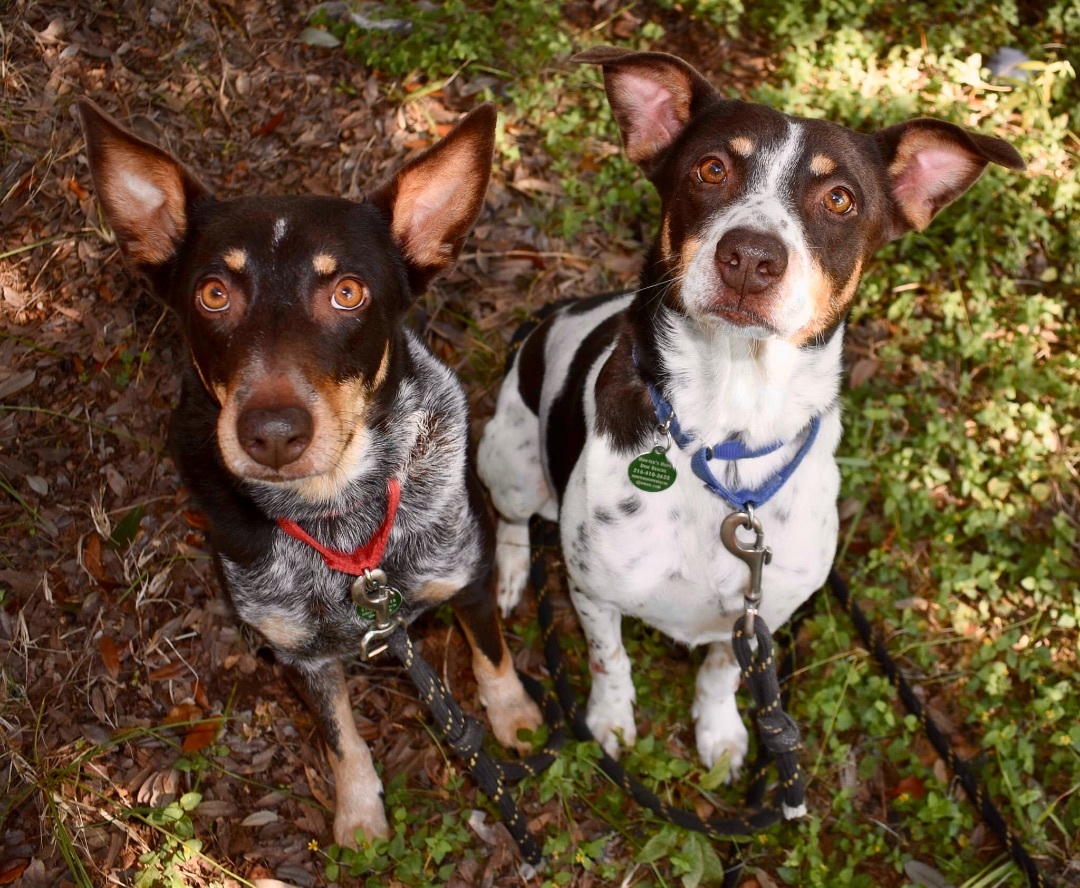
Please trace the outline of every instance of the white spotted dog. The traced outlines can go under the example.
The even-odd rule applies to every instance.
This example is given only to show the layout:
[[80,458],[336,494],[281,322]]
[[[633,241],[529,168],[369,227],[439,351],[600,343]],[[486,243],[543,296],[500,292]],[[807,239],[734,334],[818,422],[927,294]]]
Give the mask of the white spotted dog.
[[749,741],[734,698],[740,675],[730,644],[733,623],[744,613],[748,566],[721,545],[721,524],[733,513],[759,522],[773,559],[764,570],[759,615],[775,631],[825,580],[837,546],[839,473],[833,455],[842,433],[839,398],[844,320],[866,261],[878,247],[910,230],[923,230],[939,210],[967,190],[989,162],[1023,170],[1023,160],[1009,144],[934,119],[917,119],[869,134],[720,96],[690,65],[670,55],[600,47],[574,59],[603,66],[606,90],[629,157],[639,165],[662,197],[662,222],[637,291],[583,300],[551,311],[525,340],[510,367],[479,449],[479,472],[501,517],[497,530],[498,596],[504,612],[517,605],[529,565],[527,523],[533,512],[559,520],[571,596],[588,642],[593,679],[586,722],[608,753],[635,741],[634,689],[620,631],[624,614],[640,619],[688,645],[709,647],[697,678],[693,712],[699,756],[710,767],[725,753],[737,773]]

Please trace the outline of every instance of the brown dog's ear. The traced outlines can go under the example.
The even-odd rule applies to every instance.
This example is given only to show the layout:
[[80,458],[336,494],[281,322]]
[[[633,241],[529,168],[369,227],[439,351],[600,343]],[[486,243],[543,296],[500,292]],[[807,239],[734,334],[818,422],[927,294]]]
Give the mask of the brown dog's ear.
[[715,96],[715,90],[693,67],[675,56],[656,52],[636,52],[608,46],[599,46],[573,56],[571,62],[602,65],[608,98],[622,133],[627,156],[651,177],[656,172],[661,155],[677,138],[693,115],[704,102]]
[[441,140],[408,163],[390,180],[370,194],[370,200],[388,215],[393,235],[407,262],[414,295],[420,294],[433,279],[453,266],[482,207],[491,172],[497,114],[494,104],[486,103],[473,110]]
[[208,192],[181,164],[164,151],[128,132],[88,99],[80,97],[78,104],[88,151],[88,159],[95,190],[126,259],[135,269],[146,270],[161,265],[173,258],[186,230],[188,210],[193,201]]
[[929,118],[919,118],[878,131],[873,137],[878,144],[887,165],[893,206],[887,237],[893,239],[911,230],[923,230],[940,210],[964,193],[979,177],[988,163],[992,162],[1013,170],[1026,169],[1022,156],[1003,139],[984,136],[943,121]]

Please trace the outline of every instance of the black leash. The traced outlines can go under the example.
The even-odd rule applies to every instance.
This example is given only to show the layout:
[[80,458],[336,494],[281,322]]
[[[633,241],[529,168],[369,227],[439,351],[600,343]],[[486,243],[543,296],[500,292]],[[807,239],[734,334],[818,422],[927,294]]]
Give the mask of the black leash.
[[[625,768],[601,749],[600,768],[640,804],[658,816],[685,829],[722,839],[745,837],[768,829],[782,819],[781,805],[790,805],[792,797],[785,794],[797,783],[800,801],[802,791],[797,759],[798,729],[783,710],[779,684],[792,674],[791,658],[786,658],[781,679],[776,676],[769,633],[759,616],[754,627],[759,647],[756,659],[753,655],[740,618],[733,636],[733,647],[754,698],[761,743],[750,769],[751,778],[744,802],[748,813],[732,819],[700,818],[695,814],[670,806],[626,772]],[[948,740],[921,703],[835,569],[829,575],[828,586],[850,616],[862,640],[896,688],[908,711],[919,719],[931,743],[973,801],[984,820],[1025,875],[1032,888],[1051,888],[1055,883],[1041,872],[988,796],[985,786],[953,750]],[[546,550],[558,549],[557,527],[534,517],[530,526],[531,566],[530,581],[536,596],[547,665],[565,715],[579,741],[594,740],[570,684],[553,620],[553,609],[547,587]],[[763,807],[769,766],[775,759],[781,782],[773,807]],[[736,887],[744,864],[740,860],[726,866],[724,888]]]
[[[750,782],[746,795],[744,815],[726,818],[703,818],[694,813],[668,804],[626,771],[625,767],[601,749],[599,764],[604,773],[642,806],[677,826],[718,839],[750,838],[784,819],[784,806],[794,813],[803,805],[803,790],[797,755],[800,746],[798,728],[783,711],[769,630],[759,616],[755,622],[755,633],[759,646],[756,656],[750,650],[749,638],[741,632],[742,617],[737,625],[736,654],[747,676],[758,707],[758,722],[761,738],[755,759],[749,768]],[[531,566],[530,579],[536,598],[547,666],[565,716],[578,740],[595,741],[571,685],[553,621],[553,609],[547,587],[545,551],[557,546],[557,533],[550,523],[534,517],[530,524]],[[763,805],[767,790],[769,766],[774,759],[778,760],[781,783],[772,805]],[[733,873],[737,881],[741,863],[728,871],[725,886]]]
[[917,717],[933,747],[959,781],[969,799],[973,801],[985,823],[1004,845],[1015,863],[1024,873],[1030,885],[1036,888],[1046,888],[1055,884],[1040,872],[1035,862],[1006,823],[1000,811],[988,796],[985,785],[974,774],[965,762],[957,756],[945,734],[934,721],[913,691],[861,609],[851,596],[848,586],[836,571],[832,569],[827,582],[832,592],[850,616],[866,649],[872,653],[886,675],[896,688],[909,713]]
[[427,661],[416,652],[405,629],[399,625],[384,641],[387,648],[402,664],[427,705],[434,720],[451,748],[471,774],[485,795],[496,804],[525,861],[536,868],[542,863],[542,851],[506,787],[506,783],[537,776],[554,761],[564,740],[565,730],[559,705],[536,680],[519,672],[523,685],[544,712],[544,719],[553,730],[543,749],[526,758],[515,761],[494,760],[483,748],[485,732],[482,724],[476,719],[463,713],[450,692]]
[[523,686],[543,710],[545,721],[553,730],[544,749],[519,761],[495,761],[483,748],[485,732],[480,721],[464,714],[448,689],[425,659],[416,652],[400,615],[396,616],[396,601],[400,602],[402,594],[389,585],[385,572],[367,569],[354,583],[351,592],[359,614],[371,624],[360,641],[360,656],[365,662],[387,650],[402,663],[450,747],[472,775],[481,789],[497,806],[525,861],[535,868],[542,864],[542,849],[529,830],[505,784],[536,776],[552,764],[564,740],[565,728],[558,703],[531,677],[519,673]]
[[544,749],[526,759],[515,762],[494,761],[483,749],[484,729],[479,720],[465,715],[430,665],[414,649],[405,629],[406,621],[400,611],[405,596],[391,585],[385,572],[378,567],[386,548],[400,502],[401,488],[396,477],[387,481],[387,504],[385,518],[370,540],[350,551],[341,551],[323,545],[292,520],[278,519],[278,525],[285,534],[316,550],[328,568],[355,577],[349,589],[358,617],[368,624],[360,640],[360,657],[365,662],[388,649],[402,662],[451,748],[460,758],[484,792],[498,807],[526,862],[536,868],[542,863],[542,850],[529,831],[504,783],[539,774],[553,762],[562,743],[565,731],[558,705],[534,679],[518,674],[525,688],[544,711],[545,720],[553,731]]

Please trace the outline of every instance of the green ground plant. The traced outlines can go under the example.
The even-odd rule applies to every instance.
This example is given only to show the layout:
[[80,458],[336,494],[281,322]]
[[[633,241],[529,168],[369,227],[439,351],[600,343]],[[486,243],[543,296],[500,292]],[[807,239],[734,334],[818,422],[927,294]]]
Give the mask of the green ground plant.
[[[1014,1],[990,6],[955,0],[922,3],[776,0],[756,4],[632,4],[648,24],[626,42],[648,47],[663,37],[658,11],[679,10],[700,25],[768,46],[771,72],[749,95],[794,114],[828,118],[865,131],[915,116],[935,116],[1010,139],[1029,162],[1027,175],[990,172],[924,235],[910,235],[878,253],[851,313],[852,387],[845,394],[846,434],[840,453],[845,524],[839,561],[903,669],[938,713],[1032,853],[1060,872],[1080,856],[1080,732],[1075,640],[1080,613],[1077,547],[1080,386],[1078,113],[1080,92],[1064,35],[1080,32],[1080,5],[1062,0],[1037,8]],[[978,816],[941,768],[834,602],[821,596],[803,627],[790,709],[804,731],[812,814],[741,847],[750,868],[798,886],[917,884],[921,865],[955,886],[1019,884],[1019,874],[976,829]],[[638,171],[625,161],[595,72],[569,70],[561,61],[595,40],[565,22],[558,6],[537,1],[472,5],[455,0],[434,7],[389,3],[386,15],[413,23],[407,38],[337,26],[348,51],[387,76],[392,89],[438,87],[465,67],[492,77],[482,95],[496,100],[517,136],[501,138],[502,163],[514,163],[523,138],[537,139],[563,194],[537,199],[531,208],[541,229],[569,241],[589,230],[646,240],[657,211]],[[539,781],[540,798],[576,799],[610,826],[610,833],[573,845],[574,806],[566,804],[564,830],[547,836],[545,885],[567,884],[576,867],[637,885],[716,884],[721,869],[715,846],[637,813],[628,815],[595,766],[595,750],[573,745]],[[646,730],[627,758],[654,790],[674,799],[717,805],[719,774],[704,774],[680,737],[689,718],[692,657],[638,626],[629,642]],[[326,874],[391,874],[411,884],[439,883],[447,846],[470,847],[462,818],[391,783],[388,794],[396,838],[356,853],[330,849]],[[984,65],[1003,46],[1021,47],[1031,59],[1009,77],[992,77]],[[584,652],[571,643],[569,656],[580,665]],[[537,645],[535,630],[520,627],[526,641]]]

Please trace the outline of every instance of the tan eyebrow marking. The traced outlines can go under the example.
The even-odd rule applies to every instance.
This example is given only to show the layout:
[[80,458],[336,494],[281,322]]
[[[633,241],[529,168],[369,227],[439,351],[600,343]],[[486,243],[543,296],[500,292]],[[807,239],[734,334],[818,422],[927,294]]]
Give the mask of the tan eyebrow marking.
[[747,157],[754,152],[754,143],[748,138],[744,136],[739,136],[732,139],[729,144],[732,152],[742,157]]
[[247,256],[244,250],[237,248],[232,248],[223,255],[223,260],[227,268],[234,272],[242,272],[246,264]]
[[330,275],[336,270],[337,266],[336,259],[331,255],[324,253],[319,253],[313,257],[313,266],[316,272],[321,275]]
[[824,155],[819,154],[814,156],[810,164],[810,171],[817,176],[826,176],[832,173],[836,170],[837,166],[834,160]]

